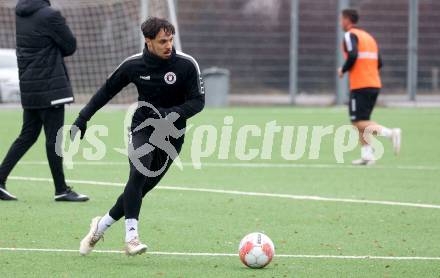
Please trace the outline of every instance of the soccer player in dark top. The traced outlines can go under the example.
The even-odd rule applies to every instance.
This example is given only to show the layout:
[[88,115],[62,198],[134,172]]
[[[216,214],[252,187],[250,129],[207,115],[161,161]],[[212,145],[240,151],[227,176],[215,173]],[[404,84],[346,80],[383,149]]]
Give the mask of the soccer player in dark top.
[[83,138],[87,125],[87,121],[101,108],[126,86],[130,83],[134,83],[138,92],[138,108],[133,116],[129,136],[128,148],[130,169],[129,178],[123,193],[119,197],[114,205],[103,217],[93,217],[89,232],[80,243],[80,254],[85,255],[89,254],[108,228],[114,223],[124,217],[126,230],[125,249],[127,255],[135,255],[143,253],[147,250],[147,246],[140,241],[138,231],[138,221],[143,197],[158,184],[181,149],[183,142],[186,120],[203,110],[205,99],[199,66],[193,57],[177,51],[173,47],[174,26],[166,20],[152,17],[148,19],[142,24],[141,29],[145,38],[145,47],[142,53],[134,55],[124,60],[108,78],[103,85],[80,112],[72,127],[71,132],[72,140],[78,131]]
[[382,85],[379,71],[382,66],[382,61],[380,55],[378,46],[375,40],[370,34],[356,26],[359,19],[358,11],[351,9],[342,10],[341,25],[345,32],[343,44],[343,50],[346,57],[346,61],[342,68],[338,68],[338,74],[341,79],[346,72],[349,72],[350,89],[349,112],[352,124],[358,129],[361,145],[361,158],[352,162],[355,165],[370,165],[375,163],[374,151],[369,141],[371,135],[376,135],[383,136],[392,140],[394,151],[397,155],[400,151],[401,137],[401,130],[398,128],[391,129],[378,124],[370,119],[371,114],[375,105],[380,89]]

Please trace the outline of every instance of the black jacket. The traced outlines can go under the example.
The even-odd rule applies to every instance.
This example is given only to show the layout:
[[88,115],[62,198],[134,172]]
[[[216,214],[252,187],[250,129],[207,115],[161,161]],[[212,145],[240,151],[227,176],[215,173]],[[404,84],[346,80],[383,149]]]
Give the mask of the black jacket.
[[[203,109],[205,101],[203,85],[198,64],[194,58],[181,52],[177,52],[173,49],[171,58],[164,60],[150,53],[145,46],[144,52],[131,56],[124,60],[108,78],[105,83],[91,99],[87,105],[80,111],[80,116],[86,120],[88,120],[103,106],[126,86],[130,83],[134,83],[138,91],[138,100],[146,102],[152,105],[159,110],[162,117],[172,112],[178,113],[181,117],[176,121],[175,126],[180,129],[186,126],[186,120],[199,112]],[[133,117],[132,128],[136,127],[147,118],[158,116],[153,110],[148,107],[142,107],[141,109],[137,109]]]
[[22,106],[27,109],[31,108],[45,108],[57,105],[73,102],[73,94],[64,59],[64,57],[72,55],[76,49],[76,40],[60,12],[51,8],[49,0],[19,0],[16,6],[16,37],[21,97]]

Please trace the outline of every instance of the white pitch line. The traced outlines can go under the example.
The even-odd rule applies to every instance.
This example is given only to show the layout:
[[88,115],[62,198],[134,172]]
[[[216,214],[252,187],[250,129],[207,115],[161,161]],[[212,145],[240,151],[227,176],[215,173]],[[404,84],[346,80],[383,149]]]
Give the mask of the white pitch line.
[[[440,257],[426,257],[414,256],[410,257],[400,256],[372,256],[368,255],[360,256],[329,255],[312,255],[290,254],[278,254],[274,257],[285,258],[310,259],[327,259],[360,260],[433,260],[435,261],[440,260]],[[147,255],[175,256],[185,256],[208,257],[237,257],[239,254],[227,253],[218,253],[196,252],[168,252],[155,251],[151,252],[148,252]],[[79,251],[74,249],[55,249],[33,248],[0,248],[0,251],[30,252],[34,252],[73,253],[79,253]],[[115,250],[94,250],[93,253],[103,253],[120,254],[124,253],[123,251]]]
[[[317,168],[340,169],[346,168],[353,169],[364,169],[367,167],[361,167],[353,165],[341,164],[311,164],[289,163],[212,163],[208,162],[206,163],[201,163],[200,167],[229,167],[236,168],[234,167],[251,168]],[[407,165],[409,166],[401,165],[390,166],[380,165],[375,165],[366,168],[388,169],[411,170],[440,170],[440,167],[431,166],[415,165]],[[184,166],[193,166],[193,163],[183,163]]]
[[[410,207],[421,208],[440,209],[440,205],[404,202],[369,200],[338,198],[303,195],[280,194],[274,193],[251,192],[231,190],[201,188],[175,186],[159,186],[155,189],[162,190],[186,191],[224,194],[246,196],[266,197],[288,199],[307,201],[337,202],[346,203],[369,204],[393,206]],[[125,183],[106,182],[85,180],[65,180],[69,183],[74,184],[84,184],[106,186],[112,186],[121,187],[125,186]],[[53,182],[53,180],[48,178],[22,177],[16,176],[12,176],[8,179],[29,181],[48,182]]]
[[354,256],[332,255],[286,255],[280,254],[282,255],[275,255],[276,257],[293,258],[301,258],[322,259],[342,259],[363,260],[440,260],[440,257],[420,257],[418,256],[410,257],[398,256],[400,257],[386,256],[372,256],[368,255],[362,256]]
[[[396,165],[392,166],[382,165],[376,165],[365,167],[363,167],[345,164],[318,164],[314,163],[308,164],[291,162],[293,163],[243,163],[245,162],[231,163],[227,162],[223,163],[215,162],[204,162],[199,165],[201,168],[206,167],[242,168],[303,168],[334,169],[363,169],[370,168],[374,169],[405,170],[417,170],[438,171],[440,170],[440,166],[414,165]],[[73,165],[90,165],[111,166],[128,165],[128,161],[79,161],[77,162],[73,162]],[[47,165],[48,161],[22,161],[18,164],[27,165]],[[196,164],[185,162],[182,166],[194,167]]]

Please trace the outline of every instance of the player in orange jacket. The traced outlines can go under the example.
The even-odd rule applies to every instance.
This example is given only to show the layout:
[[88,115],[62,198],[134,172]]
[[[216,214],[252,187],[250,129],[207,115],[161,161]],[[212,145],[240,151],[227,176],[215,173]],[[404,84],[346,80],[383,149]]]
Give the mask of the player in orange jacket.
[[397,128],[390,129],[370,120],[370,117],[376,102],[381,87],[380,70],[382,66],[382,62],[378,46],[374,38],[370,34],[356,26],[359,19],[358,11],[351,9],[342,10],[341,25],[344,31],[343,49],[346,60],[343,66],[338,69],[338,74],[341,79],[344,74],[348,72],[350,85],[349,112],[352,124],[358,129],[361,145],[361,158],[352,162],[355,165],[370,165],[375,163],[374,150],[370,144],[370,135],[376,135],[383,136],[392,140],[394,151],[397,155],[400,151],[401,139],[401,129]]

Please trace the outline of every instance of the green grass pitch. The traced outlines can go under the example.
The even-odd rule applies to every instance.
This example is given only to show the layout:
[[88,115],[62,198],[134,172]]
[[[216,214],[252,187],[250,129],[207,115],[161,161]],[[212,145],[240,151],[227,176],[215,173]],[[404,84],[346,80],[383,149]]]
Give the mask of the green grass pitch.
[[[183,171],[173,166],[159,186],[144,199],[140,219],[140,238],[149,245],[151,253],[131,258],[119,253],[93,253],[86,258],[68,250],[78,250],[80,240],[88,230],[90,219],[107,211],[124,188],[116,185],[126,183],[128,172],[127,158],[112,149],[123,146],[123,110],[101,110],[90,123],[108,125],[109,135],[102,139],[108,147],[102,163],[78,164],[72,169],[66,169],[66,176],[75,190],[90,195],[91,201],[83,204],[57,203],[53,201],[53,184],[43,180],[51,177],[44,150],[44,134],[14,170],[7,184],[9,190],[19,198],[19,202],[0,202],[0,277],[440,277],[440,260],[424,260],[420,258],[440,258],[440,209],[381,204],[356,203],[282,198],[274,196],[254,196],[212,192],[184,191],[166,187],[198,188],[219,190],[313,196],[337,199],[369,200],[440,205],[440,149],[438,144],[440,136],[440,109],[377,109],[372,117],[387,126],[400,126],[403,130],[403,148],[399,157],[392,155],[390,142],[381,139],[385,147],[384,157],[375,165],[368,168],[350,168],[350,161],[359,155],[359,148],[345,154],[345,164],[336,164],[333,154],[333,136],[324,137],[319,159],[302,158],[296,161],[286,161],[279,154],[280,137],[276,135],[271,160],[258,159],[242,162],[235,157],[232,143],[229,159],[217,159],[218,149],[209,157],[201,159],[208,164],[200,170],[189,166],[191,144],[195,127],[211,123],[220,131],[226,114],[233,116],[233,140],[238,128],[245,124],[254,124],[263,128],[266,123],[275,120],[280,125],[331,125],[340,126],[348,123],[347,109],[282,108],[251,108],[207,109],[190,121],[195,125],[187,134],[182,159],[185,163]],[[296,257],[276,257],[266,269],[254,270],[244,267],[237,257],[215,255],[215,253],[235,254],[240,240],[246,233],[263,230],[274,241],[277,255],[300,255]],[[3,109],[0,113],[0,155],[2,159],[20,129],[22,111]],[[104,241],[98,244],[97,250],[122,250],[124,237],[123,222],[118,222],[106,233]],[[251,137],[247,148],[259,147],[262,138]],[[72,123],[78,110],[70,110],[66,115],[66,124]],[[328,256],[374,256],[389,257],[372,259],[333,257]],[[190,253],[208,253],[213,256],[190,256]],[[80,152],[91,145],[86,142],[81,142]],[[74,157],[74,161],[85,161],[80,154]],[[43,178],[41,182],[18,178]],[[26,249],[11,251],[6,248],[22,248]],[[411,257],[406,260],[399,260],[395,257]],[[180,252],[186,254],[174,255],[169,252]],[[304,255],[323,256],[309,258]]]

